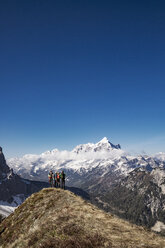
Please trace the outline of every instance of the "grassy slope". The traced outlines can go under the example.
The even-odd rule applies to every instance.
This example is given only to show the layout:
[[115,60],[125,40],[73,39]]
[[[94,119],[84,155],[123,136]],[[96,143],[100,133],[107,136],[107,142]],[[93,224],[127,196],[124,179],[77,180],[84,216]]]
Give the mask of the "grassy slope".
[[108,214],[85,201],[81,198],[68,191],[64,191],[60,189],[48,188],[32,195],[7,218],[0,224],[0,247],[15,248],[19,247],[24,248],[30,247],[41,248],[51,248],[55,247],[62,248],[90,248],[94,247],[123,248],[137,248],[141,247],[150,248],[165,248],[165,239],[151,232],[149,232],[143,228],[129,223],[112,215]]

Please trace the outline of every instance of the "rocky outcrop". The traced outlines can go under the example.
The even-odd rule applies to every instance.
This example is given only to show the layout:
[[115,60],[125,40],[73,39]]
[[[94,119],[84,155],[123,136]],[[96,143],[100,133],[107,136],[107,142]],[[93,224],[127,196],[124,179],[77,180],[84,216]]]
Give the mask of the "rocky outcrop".
[[5,179],[6,175],[11,171],[9,167],[6,163],[6,161],[4,155],[2,151],[2,147],[0,147],[0,180],[1,180]]
[[41,183],[36,184],[28,180],[26,180],[22,178],[13,172],[13,169],[10,169],[9,167],[6,163],[5,157],[2,150],[2,147],[0,147],[0,201],[9,203],[9,204],[13,202],[14,201],[14,197],[19,195],[20,199],[19,203],[21,201],[33,193],[43,188],[44,184],[45,185],[47,184]]

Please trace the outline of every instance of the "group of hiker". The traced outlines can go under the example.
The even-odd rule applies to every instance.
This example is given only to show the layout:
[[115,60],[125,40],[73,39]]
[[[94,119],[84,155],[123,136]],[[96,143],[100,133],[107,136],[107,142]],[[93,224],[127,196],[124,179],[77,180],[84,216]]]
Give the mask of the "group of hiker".
[[65,189],[65,178],[66,176],[63,170],[60,174],[60,172],[53,173],[53,171],[51,170],[48,175],[48,176],[50,187],[53,187]]

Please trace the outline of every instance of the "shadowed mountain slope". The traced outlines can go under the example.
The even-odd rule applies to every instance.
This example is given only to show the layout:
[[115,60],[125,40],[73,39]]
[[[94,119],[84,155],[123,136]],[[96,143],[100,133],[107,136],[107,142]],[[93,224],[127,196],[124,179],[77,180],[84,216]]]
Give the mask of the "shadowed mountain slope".
[[[33,193],[38,191],[42,189],[42,188],[47,186],[50,185],[44,182],[33,182],[29,180],[24,179],[19,176],[12,171],[14,170],[10,168],[6,163],[5,157],[2,151],[2,149],[0,146],[0,205],[3,201],[10,204],[11,203],[14,201],[16,202],[17,201],[13,198],[16,197],[21,199],[19,199],[19,203],[20,203],[27,197]],[[18,205],[20,204],[16,204],[16,206]]]
[[[99,194],[101,195],[92,201],[105,210],[115,214],[132,222],[139,225],[144,225],[153,230],[161,232],[161,234],[165,234],[165,173],[164,169],[158,168],[154,169],[150,172],[137,168],[126,177],[107,191],[105,194]],[[94,201],[98,200],[98,202]],[[160,226],[158,229],[158,225]]]
[[24,203],[17,208],[14,213],[5,219],[0,225],[0,247],[3,248],[27,248],[32,247],[39,248],[50,248],[54,247],[63,248],[94,248],[98,247],[119,248],[165,248],[165,239],[155,234],[135,225],[129,223],[103,211],[70,192],[59,189],[48,188],[42,190],[39,192],[26,199]]

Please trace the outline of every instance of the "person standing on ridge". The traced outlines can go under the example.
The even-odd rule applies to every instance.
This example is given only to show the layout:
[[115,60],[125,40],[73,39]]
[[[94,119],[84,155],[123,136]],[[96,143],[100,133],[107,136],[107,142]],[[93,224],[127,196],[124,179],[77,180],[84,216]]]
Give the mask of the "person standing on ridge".
[[60,175],[61,177],[61,188],[65,190],[65,178],[66,176],[63,170]]
[[56,174],[56,183],[57,187],[60,187],[60,175],[58,171]]
[[53,187],[53,178],[54,176],[52,170],[51,170],[48,175],[49,183],[50,183],[50,187]]
[[55,172],[54,175],[54,186],[56,189],[57,185],[57,172]]

